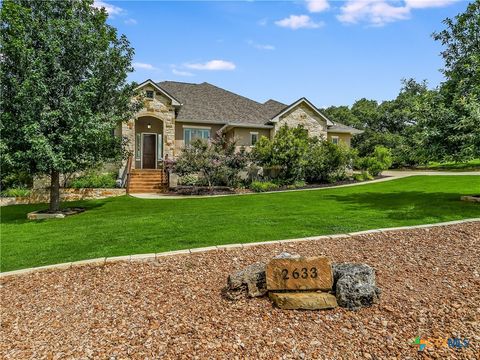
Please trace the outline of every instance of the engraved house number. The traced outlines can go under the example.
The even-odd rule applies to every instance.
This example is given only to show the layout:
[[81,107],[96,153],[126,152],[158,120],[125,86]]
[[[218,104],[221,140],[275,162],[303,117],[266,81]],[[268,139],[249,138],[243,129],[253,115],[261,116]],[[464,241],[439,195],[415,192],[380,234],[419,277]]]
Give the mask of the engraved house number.
[[286,280],[290,279],[289,275],[290,275],[294,278],[292,279],[300,279],[298,278],[307,279],[308,277],[313,278],[317,278],[318,276],[317,268],[316,267],[312,267],[309,271],[307,268],[303,268],[299,270],[296,268],[289,274],[289,273],[288,269],[282,269],[282,280]]

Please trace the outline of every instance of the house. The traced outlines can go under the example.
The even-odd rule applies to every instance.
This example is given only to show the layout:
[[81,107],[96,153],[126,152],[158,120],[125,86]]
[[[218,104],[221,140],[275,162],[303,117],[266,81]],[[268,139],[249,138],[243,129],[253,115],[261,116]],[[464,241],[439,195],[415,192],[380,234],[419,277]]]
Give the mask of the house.
[[[208,139],[219,132],[230,138],[235,138],[238,147],[251,148],[263,136],[272,138],[277,130],[285,124],[292,126],[304,125],[311,136],[322,137],[334,143],[343,143],[349,146],[353,135],[362,132],[351,127],[331,121],[324,115],[306,98],[302,98],[289,105],[270,99],[263,104],[205,82],[200,84],[166,81],[156,83],[151,80],[146,80],[135,89],[144,95],[145,100],[143,109],[137,113],[135,117],[117,129],[116,134],[128,138],[129,150],[134,155],[130,165],[134,177],[145,179],[146,173],[140,175],[139,169],[160,169],[165,159],[173,159],[180,154],[182,148],[196,138]],[[143,191],[148,191],[146,187],[137,187]]]
[[180,153],[182,148],[195,138],[209,139],[219,131],[227,136],[237,140],[237,146],[251,147],[262,135],[271,138],[282,125],[294,126],[303,125],[311,135],[325,138],[334,143],[346,143],[349,147],[352,136],[361,132],[351,127],[331,121],[324,115],[306,98],[302,98],[289,105],[270,99],[263,104],[239,95],[205,82],[200,84],[167,81],[156,83],[149,79],[136,88],[145,95],[145,107],[130,121],[117,130],[117,134],[129,138],[130,151],[134,156],[133,169],[154,169],[159,167],[165,158],[173,159]]

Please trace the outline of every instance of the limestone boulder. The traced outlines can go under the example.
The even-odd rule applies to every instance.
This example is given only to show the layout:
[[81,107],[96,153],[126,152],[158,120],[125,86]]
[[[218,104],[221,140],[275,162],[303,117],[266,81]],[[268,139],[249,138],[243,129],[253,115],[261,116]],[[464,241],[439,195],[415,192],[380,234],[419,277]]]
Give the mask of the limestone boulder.
[[335,296],[324,292],[287,292],[283,293],[273,292],[269,292],[269,297],[276,306],[282,309],[295,309],[312,310],[331,309],[337,307],[337,302]]
[[264,295],[267,293],[265,273],[266,264],[262,262],[257,262],[241,270],[229,275],[227,281],[227,285],[222,292],[225,297],[231,300],[236,300],[244,296],[253,297],[259,297]]

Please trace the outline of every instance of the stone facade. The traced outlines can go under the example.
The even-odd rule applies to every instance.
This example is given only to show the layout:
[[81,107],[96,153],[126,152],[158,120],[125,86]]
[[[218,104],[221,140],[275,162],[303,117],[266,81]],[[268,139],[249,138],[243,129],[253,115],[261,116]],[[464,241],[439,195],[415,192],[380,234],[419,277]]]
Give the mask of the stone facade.
[[296,107],[291,110],[287,113],[283,115],[277,123],[275,123],[275,133],[281,127],[285,124],[290,127],[298,127],[296,126],[301,125],[308,130],[309,136],[315,136],[326,139],[327,137],[327,125],[326,120],[321,117],[316,113],[307,105],[305,103],[301,103]]
[[[163,123],[163,156],[172,159],[175,154],[175,109],[169,98],[158,92],[151,85],[147,85],[142,88],[142,92],[149,90],[154,91],[154,99],[144,99],[144,107],[137,113],[135,118],[130,120],[126,123],[122,123],[122,134],[128,141],[127,149],[133,156],[135,153],[135,127],[137,120],[142,117],[151,117],[157,119]],[[133,168],[135,168],[135,163],[133,163]]]

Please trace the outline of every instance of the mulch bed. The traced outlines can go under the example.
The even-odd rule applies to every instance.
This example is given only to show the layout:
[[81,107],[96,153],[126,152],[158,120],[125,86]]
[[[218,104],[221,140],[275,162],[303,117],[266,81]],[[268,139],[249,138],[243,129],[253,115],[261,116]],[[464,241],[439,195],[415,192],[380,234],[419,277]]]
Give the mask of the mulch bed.
[[[177,186],[176,190],[171,190],[163,194],[166,195],[220,195],[233,194],[256,193],[249,189],[235,189],[224,186],[216,186],[211,190],[205,186]],[[289,190],[302,190],[309,189],[326,188],[335,186],[365,182],[371,181],[372,180],[361,181],[351,179],[349,180],[343,180],[332,183],[310,184],[306,184],[305,186],[293,188],[289,188],[288,186],[283,186],[276,188],[278,189],[269,190],[269,192],[273,192]],[[389,176],[380,175],[374,178],[373,180],[376,180],[389,177]]]
[[[51,359],[62,358],[215,359],[219,358],[240,359],[254,358],[271,359],[393,359],[434,358],[477,359],[480,351],[480,222],[442,227],[363,235],[347,238],[259,246],[161,258],[151,262],[114,263],[96,267],[88,266],[42,272],[1,279],[1,332],[0,359],[46,358]],[[372,265],[377,270],[377,283],[383,290],[380,304],[354,312],[340,308],[324,311],[286,311],[274,308],[267,298],[243,299],[235,303],[222,298],[221,291],[228,274],[256,261],[268,259],[281,251],[295,252],[304,255],[327,255],[335,262],[360,262]],[[457,337],[469,339],[469,347],[457,350],[436,346],[419,353],[412,340],[418,336],[435,339]]]

